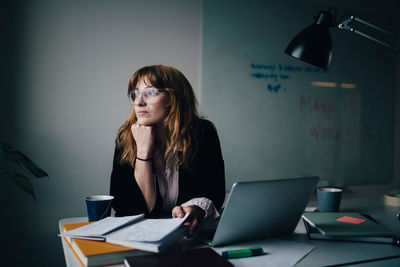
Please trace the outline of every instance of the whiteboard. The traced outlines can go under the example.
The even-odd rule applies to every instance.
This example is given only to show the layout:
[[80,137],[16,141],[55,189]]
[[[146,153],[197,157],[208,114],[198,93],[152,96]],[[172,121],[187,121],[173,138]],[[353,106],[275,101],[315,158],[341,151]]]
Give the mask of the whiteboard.
[[312,17],[330,6],[321,6],[303,1],[217,1],[203,0],[203,26],[201,96],[201,112],[216,125],[220,138],[225,164],[227,187],[238,181],[285,178],[313,175],[319,176],[320,180],[336,186],[390,182],[392,178],[393,120],[396,63],[393,51],[350,33],[335,29],[331,30],[334,51],[331,65],[328,72],[288,56],[283,52],[290,40],[301,30],[313,22]]

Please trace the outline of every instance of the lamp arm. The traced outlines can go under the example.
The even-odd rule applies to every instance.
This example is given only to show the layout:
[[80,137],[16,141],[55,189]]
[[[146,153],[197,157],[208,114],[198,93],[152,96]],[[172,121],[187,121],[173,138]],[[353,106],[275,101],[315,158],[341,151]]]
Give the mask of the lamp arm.
[[354,16],[350,16],[349,18],[338,24],[338,28],[345,30],[347,30],[353,32],[380,44],[394,50],[400,53],[400,49],[393,46],[375,38],[369,35],[359,31],[350,26],[350,22],[356,21],[364,24],[379,31],[391,36],[395,38],[400,40],[400,36],[397,35],[392,33],[372,24],[365,21]]

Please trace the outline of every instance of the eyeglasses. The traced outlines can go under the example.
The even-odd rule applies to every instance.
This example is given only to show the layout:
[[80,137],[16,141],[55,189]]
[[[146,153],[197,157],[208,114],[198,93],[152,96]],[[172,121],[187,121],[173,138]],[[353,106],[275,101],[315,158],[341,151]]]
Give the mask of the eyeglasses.
[[130,100],[131,104],[138,104],[139,102],[139,97],[142,96],[142,99],[147,103],[152,103],[156,100],[156,96],[161,92],[165,92],[167,90],[162,89],[152,88],[145,88],[145,89],[138,91],[140,90],[135,90],[128,92],[129,102]]

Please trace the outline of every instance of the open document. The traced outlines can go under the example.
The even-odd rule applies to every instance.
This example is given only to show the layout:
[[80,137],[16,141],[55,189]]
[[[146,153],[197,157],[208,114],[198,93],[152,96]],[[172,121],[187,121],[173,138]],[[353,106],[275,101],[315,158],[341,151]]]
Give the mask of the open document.
[[62,236],[67,236],[67,237],[84,239],[104,241],[106,239],[106,235],[111,232],[115,230],[130,224],[136,222],[144,217],[144,213],[139,215],[120,217],[107,217],[103,219],[75,229],[59,234]]
[[152,252],[159,252],[165,250],[171,245],[186,235],[188,227],[182,225],[187,218],[189,214],[181,218],[155,219],[148,219],[144,218],[144,214],[121,217],[109,217],[76,229],[62,233],[61,236],[84,239],[105,241],[110,243]]
[[174,243],[186,235],[188,227],[182,226],[182,223],[187,219],[188,213],[183,218],[161,219],[151,219],[143,220],[134,224],[113,232],[106,236],[106,242],[147,251],[158,252],[166,250]]

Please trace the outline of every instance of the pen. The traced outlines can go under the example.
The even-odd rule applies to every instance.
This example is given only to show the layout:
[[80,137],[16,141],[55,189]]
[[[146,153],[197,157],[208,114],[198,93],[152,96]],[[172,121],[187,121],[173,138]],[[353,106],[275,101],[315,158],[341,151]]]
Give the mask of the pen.
[[263,255],[265,254],[262,248],[258,246],[259,247],[253,247],[245,249],[231,250],[227,251],[223,251],[221,255],[223,257],[227,259],[232,259],[239,258],[256,256]]

